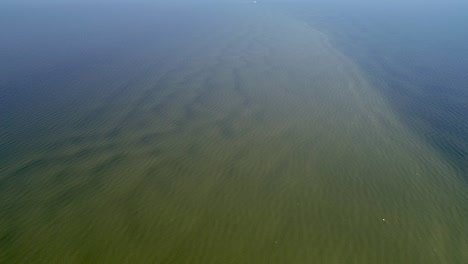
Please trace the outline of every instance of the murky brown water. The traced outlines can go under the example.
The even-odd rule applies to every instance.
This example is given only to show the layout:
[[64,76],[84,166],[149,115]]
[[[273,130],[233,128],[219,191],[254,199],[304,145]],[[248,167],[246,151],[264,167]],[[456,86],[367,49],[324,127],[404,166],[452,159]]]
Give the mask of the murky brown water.
[[[161,56],[150,46],[110,63],[97,65],[83,73],[80,80],[64,82],[64,86],[100,91],[94,98],[74,98],[73,113],[57,113],[57,121],[46,119],[48,132],[33,142],[30,148],[1,168],[0,217],[0,261],[7,263],[463,263],[468,262],[467,190],[455,173],[433,149],[404,126],[375,87],[370,85],[365,74],[349,59],[332,46],[325,35],[303,22],[278,13],[251,6],[244,6],[214,14],[196,14],[219,25],[214,30],[198,27],[199,36]],[[107,85],[101,82],[117,73],[116,82]]]

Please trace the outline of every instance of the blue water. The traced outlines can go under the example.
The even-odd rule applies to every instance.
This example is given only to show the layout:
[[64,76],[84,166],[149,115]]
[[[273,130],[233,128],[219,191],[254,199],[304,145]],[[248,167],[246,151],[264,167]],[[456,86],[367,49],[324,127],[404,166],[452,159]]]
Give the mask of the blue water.
[[399,114],[406,124],[432,144],[436,148],[460,171],[462,177],[468,180],[468,32],[466,28],[468,5],[462,1],[438,1],[420,2],[416,1],[398,2],[385,2],[349,1],[345,3],[334,1],[323,3],[304,4],[308,7],[283,2],[281,8],[290,9],[292,13],[328,32],[336,45],[359,64],[382,90],[393,107]]
[[163,3],[110,1],[80,3],[71,0],[64,2],[0,2],[0,263],[337,263],[434,263],[465,264],[468,260],[468,32],[468,4],[454,1],[292,1],[180,1]]

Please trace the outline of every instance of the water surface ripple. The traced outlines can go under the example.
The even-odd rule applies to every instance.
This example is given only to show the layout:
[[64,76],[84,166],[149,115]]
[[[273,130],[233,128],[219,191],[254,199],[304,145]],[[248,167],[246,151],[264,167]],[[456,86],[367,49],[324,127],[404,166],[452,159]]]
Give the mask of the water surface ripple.
[[[344,263],[468,263],[467,190],[449,164],[435,151],[401,122],[386,100],[352,61],[332,46],[326,35],[302,21],[257,5],[243,5],[213,10],[191,10],[191,18],[174,27],[180,31],[197,19],[202,20],[189,36],[182,37],[162,32],[142,47],[133,49],[113,59],[97,62],[60,83],[65,90],[63,96],[45,102],[62,102],[28,114],[41,121],[26,125],[10,120],[11,126],[2,128],[2,141],[14,140],[27,143],[8,143],[16,150],[14,158],[4,159],[0,171],[0,261],[7,263]],[[34,128],[43,132],[19,140],[12,129],[27,131]],[[75,89],[83,89],[72,96],[64,94]]]

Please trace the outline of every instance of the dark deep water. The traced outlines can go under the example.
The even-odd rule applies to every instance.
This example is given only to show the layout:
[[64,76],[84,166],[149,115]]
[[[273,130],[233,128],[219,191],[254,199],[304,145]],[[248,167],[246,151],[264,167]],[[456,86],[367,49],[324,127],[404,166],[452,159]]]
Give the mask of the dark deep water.
[[439,5],[436,1],[424,3],[415,1],[370,3],[364,1],[288,2],[173,3],[167,4],[40,4],[0,4],[0,263],[425,263],[468,263],[468,55],[467,4],[453,1]]
[[336,45],[355,60],[384,92],[391,104],[408,126],[424,137],[452,163],[466,180],[468,176],[468,76],[468,31],[466,27],[468,5],[462,1],[432,2],[383,3],[378,1],[374,3],[350,1],[346,3],[331,2],[308,4],[308,8],[292,4],[283,4],[282,8],[330,33]]

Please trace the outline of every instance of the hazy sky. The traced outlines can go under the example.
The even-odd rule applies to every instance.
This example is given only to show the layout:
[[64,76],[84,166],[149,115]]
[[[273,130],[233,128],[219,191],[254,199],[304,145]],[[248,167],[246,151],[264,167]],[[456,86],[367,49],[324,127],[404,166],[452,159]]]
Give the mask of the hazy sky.
[[[185,2],[189,3],[204,2],[253,2],[250,0],[4,0],[0,2],[7,3],[26,3],[30,4],[47,3],[54,3],[58,4],[69,3],[162,3]],[[351,4],[370,4],[374,5],[379,4],[418,4],[422,5],[433,4],[438,4],[442,5],[458,3],[466,3],[466,0],[257,0],[258,3],[265,2],[307,2],[311,3],[316,2],[326,2],[330,3]]]

